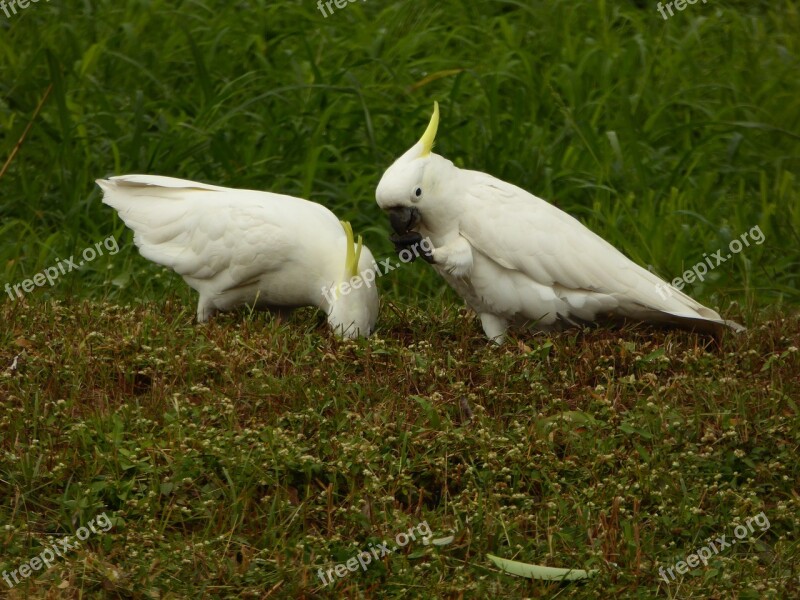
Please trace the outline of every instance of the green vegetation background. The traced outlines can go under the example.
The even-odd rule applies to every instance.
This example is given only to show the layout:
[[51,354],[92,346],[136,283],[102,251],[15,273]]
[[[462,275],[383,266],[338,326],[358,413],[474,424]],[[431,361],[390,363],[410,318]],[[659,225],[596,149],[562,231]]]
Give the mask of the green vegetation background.
[[[559,205],[642,264],[671,279],[758,224],[767,238],[711,273],[707,282],[686,287],[691,295],[720,306],[737,299],[748,306],[798,299],[800,88],[797,53],[800,18],[796,2],[716,2],[692,5],[665,22],[651,3],[572,1],[355,2],[325,18],[313,2],[94,1],[34,3],[8,20],[0,12],[0,156],[4,162],[12,152],[49,85],[54,87],[25,141],[0,180],[0,269],[4,282],[16,283],[114,233],[128,248],[114,258],[98,260],[37,297],[161,298],[165,285],[193,298],[177,278],[152,279],[158,270],[131,250],[132,237],[101,200],[94,178],[136,172],[169,175],[238,187],[270,190],[314,199],[353,223],[377,256],[389,256],[387,221],[374,203],[374,189],[384,169],[421,135],[435,99],[444,111],[436,150],[462,166],[492,173]],[[442,293],[443,287],[430,269],[405,268],[380,285],[389,297],[420,301]]]
[[[800,219],[800,6],[790,0],[697,2],[665,22],[651,1],[555,0],[545,2],[459,0],[354,2],[324,18],[314,2],[42,0],[0,22],[0,285],[14,284],[114,234],[122,247],[18,301],[0,293],[0,571],[16,569],[51,543],[107,510],[115,528],[13,590],[0,589],[14,598],[486,597],[789,598],[798,593],[800,512],[798,451]],[[391,255],[388,224],[373,200],[382,171],[421,135],[436,99],[443,110],[436,150],[460,165],[494,174],[559,205],[643,265],[670,279],[757,225],[766,237],[687,288],[689,294],[748,324],[750,331],[715,344],[691,334],[644,330],[571,332],[493,349],[429,267],[415,262],[379,280],[384,301],[377,336],[366,341],[338,343],[308,310],[287,325],[239,312],[194,327],[194,294],[179,278],[140,258],[125,227],[101,201],[93,179],[121,173],[153,173],[309,197],[351,221],[379,259]],[[425,520],[437,534],[456,538],[440,550],[418,544],[324,588],[316,572]],[[656,572],[764,510],[772,526],[669,585]],[[599,569],[592,582],[560,588],[501,575],[484,559],[487,552],[532,563]]]

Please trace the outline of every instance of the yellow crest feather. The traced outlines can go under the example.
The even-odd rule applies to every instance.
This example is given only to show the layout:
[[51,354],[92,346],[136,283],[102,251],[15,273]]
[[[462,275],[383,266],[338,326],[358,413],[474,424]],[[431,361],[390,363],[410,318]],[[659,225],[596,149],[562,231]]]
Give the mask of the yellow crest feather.
[[423,147],[421,157],[426,157],[431,153],[438,128],[439,122],[439,111],[438,102],[434,102],[434,111],[428,126],[420,141]]
[[363,242],[361,234],[358,237],[357,247],[354,258],[352,270],[352,275],[354,276],[358,275],[358,266],[360,262],[360,258],[363,246]]
[[362,237],[358,235],[358,245],[357,249],[354,249],[354,237],[352,227],[350,223],[345,221],[340,221],[346,235],[346,262],[345,266],[347,275],[348,273],[350,277],[358,275],[358,267],[363,244]]

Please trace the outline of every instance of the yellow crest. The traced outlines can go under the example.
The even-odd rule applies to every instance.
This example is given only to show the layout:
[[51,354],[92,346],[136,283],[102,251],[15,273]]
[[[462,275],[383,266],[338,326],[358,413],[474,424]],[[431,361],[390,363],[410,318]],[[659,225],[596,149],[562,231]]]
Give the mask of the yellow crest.
[[358,266],[360,261],[360,257],[363,245],[362,236],[358,236],[357,248],[354,249],[354,236],[352,228],[349,222],[340,221],[345,232],[347,240],[346,241],[346,273],[351,277],[358,275]]
[[431,153],[437,131],[439,122],[439,111],[438,102],[434,102],[434,112],[427,128],[420,140],[422,147],[421,157],[426,157]]

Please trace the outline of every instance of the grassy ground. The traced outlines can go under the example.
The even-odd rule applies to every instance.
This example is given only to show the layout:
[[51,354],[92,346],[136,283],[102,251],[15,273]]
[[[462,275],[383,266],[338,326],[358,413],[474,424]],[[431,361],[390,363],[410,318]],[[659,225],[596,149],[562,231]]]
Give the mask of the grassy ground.
[[[102,256],[17,300],[0,293],[0,578],[104,512],[112,524],[12,589],[0,579],[0,593],[16,598],[367,597],[789,598],[800,593],[798,518],[800,227],[799,5],[792,1],[701,1],[663,21],[654,2],[575,0],[535,2],[451,0],[354,2],[324,18],[313,1],[52,0],[0,15],[0,283],[14,285],[104,240]],[[427,266],[413,263],[380,279],[383,304],[377,336],[369,341],[337,343],[310,309],[281,324],[243,310],[203,326],[193,325],[194,299],[178,278],[140,258],[121,222],[100,202],[95,177],[141,171],[310,197],[351,221],[378,258],[389,256],[388,225],[373,199],[381,172],[422,133],[434,99],[443,108],[437,151],[462,166],[484,170],[538,194],[577,217],[636,261],[670,280],[755,227],[764,236],[685,291],[749,326],[748,333],[714,342],[689,334],[634,328],[524,337],[500,350],[487,345],[477,324]],[[325,587],[316,573],[423,522],[452,543],[440,547],[418,541]],[[488,553],[534,563],[599,570],[592,581],[563,587],[501,575],[484,557]],[[762,512],[769,521],[700,567],[667,584],[657,573]]]
[[[0,364],[17,366],[2,373],[3,482],[11,493],[4,506],[3,567],[10,571],[102,512],[114,523],[109,532],[93,536],[15,596],[168,598],[205,597],[325,597],[598,597],[746,598],[785,597],[800,590],[798,423],[800,317],[769,316],[745,335],[726,337],[719,346],[690,334],[640,330],[575,332],[527,339],[530,352],[511,345],[501,351],[486,344],[475,321],[448,305],[428,314],[407,305],[385,307],[382,328],[370,341],[339,343],[310,312],[279,325],[259,314],[233,313],[205,326],[192,326],[192,308],[173,298],[155,306],[125,307],[86,301],[3,308],[2,319],[15,325],[3,334]],[[317,573],[425,521],[436,538],[454,534],[453,543],[439,547],[416,542],[326,588]],[[600,570],[593,581],[559,589],[557,584],[532,583],[496,572],[484,557],[487,552],[528,562]],[[721,535],[734,536],[735,526],[763,512],[769,524],[668,586],[658,574]]]

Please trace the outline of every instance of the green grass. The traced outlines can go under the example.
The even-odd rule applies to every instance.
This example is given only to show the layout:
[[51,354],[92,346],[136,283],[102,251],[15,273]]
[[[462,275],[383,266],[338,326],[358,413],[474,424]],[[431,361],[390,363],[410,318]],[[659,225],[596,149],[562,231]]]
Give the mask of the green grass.
[[[0,340],[0,571],[14,569],[40,552],[47,536],[60,539],[105,510],[115,527],[9,593],[13,597],[562,597],[709,598],[789,597],[798,591],[798,369],[800,248],[800,5],[790,0],[697,3],[664,22],[651,1],[358,1],[324,19],[313,2],[51,0],[0,19],[0,285],[16,284],[114,234],[121,247],[17,301],[2,293]],[[94,178],[140,171],[309,197],[351,221],[379,259],[391,255],[388,222],[373,200],[380,174],[423,132],[435,99],[443,110],[436,150],[461,166],[485,171],[529,190],[566,210],[638,262],[671,280],[757,225],[765,237],[687,288],[691,296],[750,326],[746,335],[725,337],[719,346],[693,335],[634,328],[523,337],[502,350],[487,346],[476,323],[431,269],[415,262],[380,279],[383,305],[376,339],[337,343],[311,310],[282,325],[242,310],[201,327],[192,324],[195,298],[178,277],[140,258],[120,220],[101,202]],[[438,548],[416,544],[323,590],[315,573],[424,520],[454,543]],[[763,510],[772,525],[675,584],[660,583],[657,572]],[[589,583],[559,587],[500,575],[485,558],[486,552],[526,562],[600,570]]]
[[[350,221],[376,254],[389,254],[386,221],[373,199],[381,172],[422,134],[435,98],[444,111],[436,150],[462,166],[484,170],[527,189],[567,210],[632,257],[670,279],[741,233],[759,224],[767,239],[690,292],[712,302],[798,301],[800,217],[797,175],[800,164],[800,81],[796,77],[800,13],[793,2],[694,5],[665,23],[651,5],[563,0],[529,6],[512,2],[357,2],[324,19],[312,2],[108,2],[34,4],[9,21],[0,15],[0,90],[0,153],[10,155],[50,84],[53,90],[2,180],[0,264],[6,281],[18,282],[64,256],[124,228],[101,202],[93,179],[111,174],[150,172],[311,197]],[[89,268],[84,278],[72,278],[72,292],[108,293],[121,298],[162,295],[137,274],[142,261],[129,251],[113,262],[113,272]],[[440,280],[417,268],[402,275],[393,292],[407,298],[438,294]],[[125,273],[128,287],[118,290],[107,283]]]

